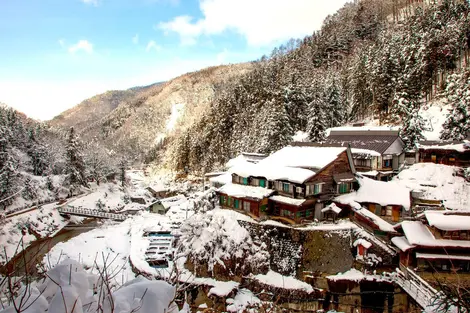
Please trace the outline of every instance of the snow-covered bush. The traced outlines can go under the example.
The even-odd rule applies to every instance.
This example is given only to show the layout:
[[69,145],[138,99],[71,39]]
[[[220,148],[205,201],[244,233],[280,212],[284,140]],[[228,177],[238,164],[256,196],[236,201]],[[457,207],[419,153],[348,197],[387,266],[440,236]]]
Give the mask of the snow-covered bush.
[[182,225],[181,230],[182,235],[181,240],[180,253],[188,258],[194,264],[196,272],[198,266],[207,267],[207,271],[213,275],[216,266],[224,269],[227,275],[244,275],[250,273],[259,273],[268,270],[269,264],[269,254],[265,243],[253,240],[248,231],[239,224],[236,219],[229,214],[223,214],[231,211],[219,210],[206,212],[205,214],[199,213],[193,216]]
[[0,295],[0,299],[6,299],[6,303],[2,303],[4,308],[0,313],[81,313],[85,312],[120,313],[134,312],[139,313],[163,313],[178,312],[178,308],[173,301],[175,297],[176,288],[163,281],[153,281],[140,277],[126,283],[118,289],[110,288],[109,283],[109,277],[104,270],[97,275],[86,272],[81,264],[68,258],[45,273],[45,279],[41,282],[35,282],[22,286],[17,295],[12,298],[7,288],[1,290],[5,293]]

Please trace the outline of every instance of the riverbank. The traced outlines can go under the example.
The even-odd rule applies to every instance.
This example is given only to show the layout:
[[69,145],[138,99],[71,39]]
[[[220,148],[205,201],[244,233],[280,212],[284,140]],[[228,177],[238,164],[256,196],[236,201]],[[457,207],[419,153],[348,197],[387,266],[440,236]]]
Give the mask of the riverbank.
[[[94,219],[88,219],[79,224],[67,223],[60,229],[46,237],[38,238],[30,243],[27,247],[22,246],[13,257],[9,259],[7,263],[0,267],[0,273],[5,274],[14,272],[16,275],[28,273],[28,275],[34,276],[38,275],[41,267],[43,267],[43,259],[47,254],[56,244],[67,241],[81,234],[91,230],[99,226],[99,222]],[[49,268],[55,264],[44,264]]]

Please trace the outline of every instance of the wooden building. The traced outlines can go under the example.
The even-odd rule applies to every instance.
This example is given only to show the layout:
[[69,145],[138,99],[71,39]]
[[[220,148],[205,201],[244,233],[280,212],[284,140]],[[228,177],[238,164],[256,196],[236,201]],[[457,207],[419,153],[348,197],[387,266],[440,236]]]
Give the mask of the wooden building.
[[356,170],[366,176],[379,180],[387,181],[401,170],[405,162],[405,157],[404,144],[399,135],[399,130],[394,128],[386,127],[351,126],[353,127],[338,127],[332,129],[324,144],[332,146],[350,146]]
[[402,266],[416,268],[420,271],[429,272],[441,272],[464,273],[470,272],[470,216],[458,214],[452,211],[427,211],[422,215],[422,220],[414,221],[403,221],[397,228],[405,235],[392,238],[392,242],[400,251],[400,262]]
[[429,141],[423,141],[418,144],[419,158],[419,162],[425,163],[432,163],[465,167],[470,167],[470,142],[456,141],[449,142]]
[[335,147],[288,146],[271,155],[257,164],[244,163],[231,169],[232,175],[232,183],[221,187],[218,191],[221,206],[244,211],[255,217],[268,216],[275,216],[292,223],[302,222],[303,220],[322,219],[324,214],[322,210],[326,204],[330,203],[332,198],[340,194],[347,193],[357,187],[357,182],[354,175],[355,171],[350,148]]

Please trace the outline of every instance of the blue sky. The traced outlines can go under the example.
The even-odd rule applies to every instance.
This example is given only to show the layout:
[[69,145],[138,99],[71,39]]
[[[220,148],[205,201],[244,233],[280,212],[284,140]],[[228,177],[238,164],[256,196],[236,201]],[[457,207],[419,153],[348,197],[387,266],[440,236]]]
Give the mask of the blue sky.
[[331,0],[327,2],[317,0],[90,0],[0,0],[0,101],[16,108],[34,118],[47,120],[87,98],[110,89],[123,89],[170,79],[187,72],[213,65],[242,62],[257,59],[288,39],[302,37],[319,28],[323,19],[345,4],[346,0]]

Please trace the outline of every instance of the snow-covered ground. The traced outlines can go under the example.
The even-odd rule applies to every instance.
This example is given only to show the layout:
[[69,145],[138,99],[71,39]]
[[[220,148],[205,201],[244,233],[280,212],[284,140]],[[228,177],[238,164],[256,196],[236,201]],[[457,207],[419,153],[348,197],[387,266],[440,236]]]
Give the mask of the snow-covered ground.
[[470,210],[470,183],[466,182],[464,178],[455,175],[459,169],[456,167],[431,163],[420,163],[412,165],[410,168],[404,170],[391,181],[397,183],[413,191],[422,191],[424,198],[428,199],[443,200],[445,207],[456,210]]
[[54,234],[61,229],[68,223],[55,209],[55,204],[51,204],[44,206],[40,209],[5,219],[0,231],[0,241],[2,248],[5,248],[7,258],[5,258],[5,254],[3,250],[0,254],[0,264],[4,264],[6,260],[12,258],[17,253],[26,248],[39,238],[45,238]]

